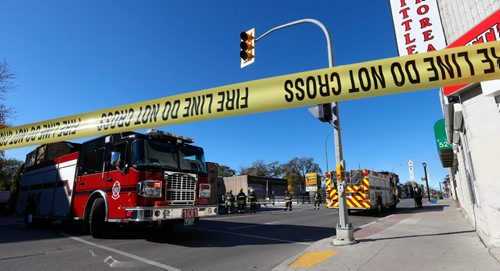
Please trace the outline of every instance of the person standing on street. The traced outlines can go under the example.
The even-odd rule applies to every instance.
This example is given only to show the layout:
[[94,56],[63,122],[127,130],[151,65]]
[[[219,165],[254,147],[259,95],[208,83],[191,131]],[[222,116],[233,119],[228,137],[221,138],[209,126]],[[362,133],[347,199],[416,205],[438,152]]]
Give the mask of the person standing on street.
[[250,208],[249,213],[256,213],[257,197],[254,190],[252,188],[248,197]]
[[246,201],[246,196],[244,192],[243,193],[243,188],[241,188],[239,194],[237,195],[238,213],[245,213]]
[[320,193],[318,192],[320,191],[315,191],[314,196],[314,209],[320,209],[321,197]]
[[287,211],[289,208],[291,212],[292,210],[292,197],[291,193],[290,193],[287,191],[285,191],[285,207],[284,211]]
[[423,196],[421,187],[417,184],[415,182],[414,187],[414,194],[415,204],[417,208],[422,208],[422,198]]
[[232,212],[233,204],[234,200],[234,196],[231,189],[229,189],[226,194],[225,199],[225,205],[226,213],[231,214]]

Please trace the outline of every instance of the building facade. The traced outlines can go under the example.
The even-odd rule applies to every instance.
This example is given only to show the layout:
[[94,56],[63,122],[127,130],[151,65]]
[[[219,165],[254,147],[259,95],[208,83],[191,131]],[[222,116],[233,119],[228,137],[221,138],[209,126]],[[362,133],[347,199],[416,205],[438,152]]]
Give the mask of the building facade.
[[[475,229],[480,237],[487,246],[500,247],[500,175],[498,171],[500,167],[500,82],[495,82],[473,84],[451,91],[444,88],[441,94],[447,138],[453,149],[453,157],[451,162],[445,163],[442,155],[443,165],[449,168],[450,185],[451,194],[460,205],[468,219]],[[493,40],[500,40],[500,0],[473,0],[467,1],[445,0],[437,0],[444,32],[448,46],[458,46]]]

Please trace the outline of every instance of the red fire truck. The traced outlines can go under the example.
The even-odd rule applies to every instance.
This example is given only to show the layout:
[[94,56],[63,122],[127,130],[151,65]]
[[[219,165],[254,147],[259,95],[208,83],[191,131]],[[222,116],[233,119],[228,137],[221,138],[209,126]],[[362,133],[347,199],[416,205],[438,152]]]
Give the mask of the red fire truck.
[[[65,219],[82,221],[93,237],[105,237],[110,223],[138,223],[169,227],[177,222],[183,222],[187,225],[193,224],[198,218],[218,215],[217,205],[209,205],[211,186],[208,181],[203,148],[192,145],[192,139],[154,130],[144,134],[133,132],[114,134],[97,138],[81,144],[65,143],[65,148],[57,148],[67,153],[54,158],[50,157],[51,144],[44,145],[28,155],[25,170],[21,179],[17,213],[25,213],[25,221],[29,225],[42,220],[54,220]],[[43,153],[48,159],[43,160]]]
[[[372,210],[380,214],[385,208],[395,208],[398,202],[396,185],[399,180],[396,174],[388,172],[377,172],[364,169],[362,170],[352,170],[350,173],[345,190],[346,196],[346,204],[350,213],[353,210]],[[331,182],[327,187],[327,208],[338,208],[339,204],[338,200],[339,196],[335,182]]]

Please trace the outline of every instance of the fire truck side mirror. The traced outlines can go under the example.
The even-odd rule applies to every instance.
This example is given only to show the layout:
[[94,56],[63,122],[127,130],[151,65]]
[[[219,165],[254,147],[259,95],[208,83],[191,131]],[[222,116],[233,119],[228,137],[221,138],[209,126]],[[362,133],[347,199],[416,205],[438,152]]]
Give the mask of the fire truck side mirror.
[[120,162],[121,155],[120,152],[111,152],[111,165],[114,166],[119,166]]

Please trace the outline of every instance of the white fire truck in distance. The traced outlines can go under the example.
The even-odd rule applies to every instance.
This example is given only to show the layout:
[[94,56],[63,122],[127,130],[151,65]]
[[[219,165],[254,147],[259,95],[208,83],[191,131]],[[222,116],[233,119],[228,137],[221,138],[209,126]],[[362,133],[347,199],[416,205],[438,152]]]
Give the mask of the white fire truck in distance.
[[[143,134],[132,132],[116,134],[100,137],[81,144],[61,143],[43,145],[28,155],[21,181],[17,207],[17,213],[24,213],[26,223],[30,225],[38,221],[66,219],[82,221],[93,237],[106,237],[110,223],[132,224],[137,223],[170,228],[176,222],[183,222],[187,225],[193,224],[198,218],[218,215],[217,206],[208,204],[212,188],[208,181],[203,148],[192,145],[194,140],[155,130]],[[59,153],[57,157],[53,157],[55,153]]]
[[[385,172],[381,173],[363,169],[361,170],[352,170],[349,175],[347,185],[345,188],[347,208],[349,212],[353,210],[371,210],[380,213],[386,208],[395,208],[399,201],[397,195],[397,188],[398,176],[393,173]],[[330,183],[327,187],[327,208],[339,208],[338,196],[339,197],[335,181]]]

